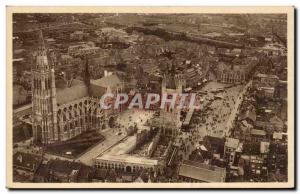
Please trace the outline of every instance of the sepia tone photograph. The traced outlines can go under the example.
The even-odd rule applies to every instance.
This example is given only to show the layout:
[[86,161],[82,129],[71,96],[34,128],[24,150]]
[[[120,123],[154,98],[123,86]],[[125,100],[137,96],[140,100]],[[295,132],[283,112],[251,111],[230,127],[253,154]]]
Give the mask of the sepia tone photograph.
[[294,188],[294,12],[294,7],[64,7],[13,7],[7,7],[7,178],[7,188]]

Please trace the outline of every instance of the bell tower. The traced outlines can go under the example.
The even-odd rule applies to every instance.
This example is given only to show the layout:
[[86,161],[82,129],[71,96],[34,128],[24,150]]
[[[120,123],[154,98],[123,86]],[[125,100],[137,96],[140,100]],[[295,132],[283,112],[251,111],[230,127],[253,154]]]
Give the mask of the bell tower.
[[57,112],[56,93],[55,80],[54,69],[48,62],[47,52],[44,41],[42,31],[39,31],[38,38],[38,46],[35,58],[35,63],[32,69],[32,107],[33,129],[33,135],[34,143],[39,144],[49,144],[59,140],[59,133],[57,130]]
[[[176,72],[176,68],[174,64],[175,63],[173,63],[170,70],[169,66],[167,67],[167,71],[163,78],[162,83],[161,97],[162,96],[167,96],[167,99],[173,99],[171,98],[175,96],[176,98],[175,102],[174,107],[171,107],[171,103],[169,102],[164,104],[164,107],[161,109],[160,114],[161,120],[163,121],[163,126],[162,130],[163,134],[169,137],[175,137],[178,133],[181,125],[180,118],[181,111],[176,107],[180,104],[179,97],[182,93],[182,87],[183,87],[182,83],[181,78]],[[164,123],[166,121],[168,121],[168,124]]]

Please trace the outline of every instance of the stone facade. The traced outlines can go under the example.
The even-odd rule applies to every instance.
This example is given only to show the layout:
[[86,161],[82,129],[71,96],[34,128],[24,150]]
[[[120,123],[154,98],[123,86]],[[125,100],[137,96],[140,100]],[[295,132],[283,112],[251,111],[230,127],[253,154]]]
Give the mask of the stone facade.
[[88,91],[89,91],[88,86],[84,85],[75,88],[68,88],[58,92],[55,83],[55,74],[53,66],[48,62],[47,55],[47,51],[44,42],[42,32],[40,32],[38,50],[36,58],[36,63],[32,71],[32,104],[33,126],[33,134],[34,142],[40,144],[49,144],[67,140],[89,130],[97,129],[101,127],[104,118],[104,114],[98,105],[97,98],[90,97]]

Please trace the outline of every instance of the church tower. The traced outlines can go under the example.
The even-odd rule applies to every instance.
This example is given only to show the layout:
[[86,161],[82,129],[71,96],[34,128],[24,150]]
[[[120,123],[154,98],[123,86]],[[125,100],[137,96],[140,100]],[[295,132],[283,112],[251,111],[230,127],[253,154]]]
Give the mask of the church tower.
[[38,37],[38,46],[35,58],[35,63],[32,69],[32,106],[33,128],[33,135],[34,143],[39,144],[49,144],[59,140],[59,134],[57,130],[57,110],[56,95],[55,80],[54,69],[48,62],[47,51],[44,42],[42,31],[40,31]]
[[[180,127],[181,124],[180,119],[181,112],[177,107],[179,104],[179,98],[183,91],[184,82],[183,81],[181,75],[176,73],[176,68],[174,64],[174,62],[171,67],[171,69],[170,70],[168,65],[167,70],[167,71],[163,78],[162,83],[161,96],[166,95],[168,99],[169,99],[173,98],[171,97],[176,94],[176,98],[175,105],[174,107],[171,107],[171,103],[165,103],[163,109],[161,109],[160,114],[161,119],[163,122],[163,124],[162,133],[167,137],[174,137],[178,134]],[[166,121],[168,121],[168,123],[164,123]]]
[[[164,76],[162,82],[162,94],[172,95],[173,94],[177,94],[177,96],[180,96],[182,94],[184,85],[183,80],[181,75],[176,73],[175,66],[176,65],[172,64],[171,69],[167,68],[167,72]],[[164,111],[167,112],[172,112],[178,115],[175,110],[169,109],[169,106],[165,106]],[[176,104],[178,103],[176,100]]]

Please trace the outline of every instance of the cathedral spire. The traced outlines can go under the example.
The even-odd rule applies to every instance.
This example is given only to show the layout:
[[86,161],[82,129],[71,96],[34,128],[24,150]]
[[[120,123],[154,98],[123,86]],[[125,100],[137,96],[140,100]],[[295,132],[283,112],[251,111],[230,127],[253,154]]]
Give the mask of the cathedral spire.
[[176,71],[176,70],[175,66],[174,61],[171,66],[171,68],[170,72],[172,75],[173,77],[175,75]]
[[41,53],[38,53],[42,55],[46,54],[46,49],[44,40],[42,30],[39,30],[38,35],[38,51]]
[[37,51],[36,62],[36,68],[40,70],[50,69],[49,68],[49,66],[47,56],[47,51],[44,40],[42,30],[39,30],[38,35]]
[[56,96],[55,79],[55,75],[54,68],[51,68],[48,62],[47,54],[47,50],[44,41],[43,35],[41,29],[37,34],[37,40],[36,51],[35,55],[36,59],[34,66],[32,70],[32,96],[33,134],[33,139],[35,143],[48,144],[59,140],[57,124],[57,107]]

